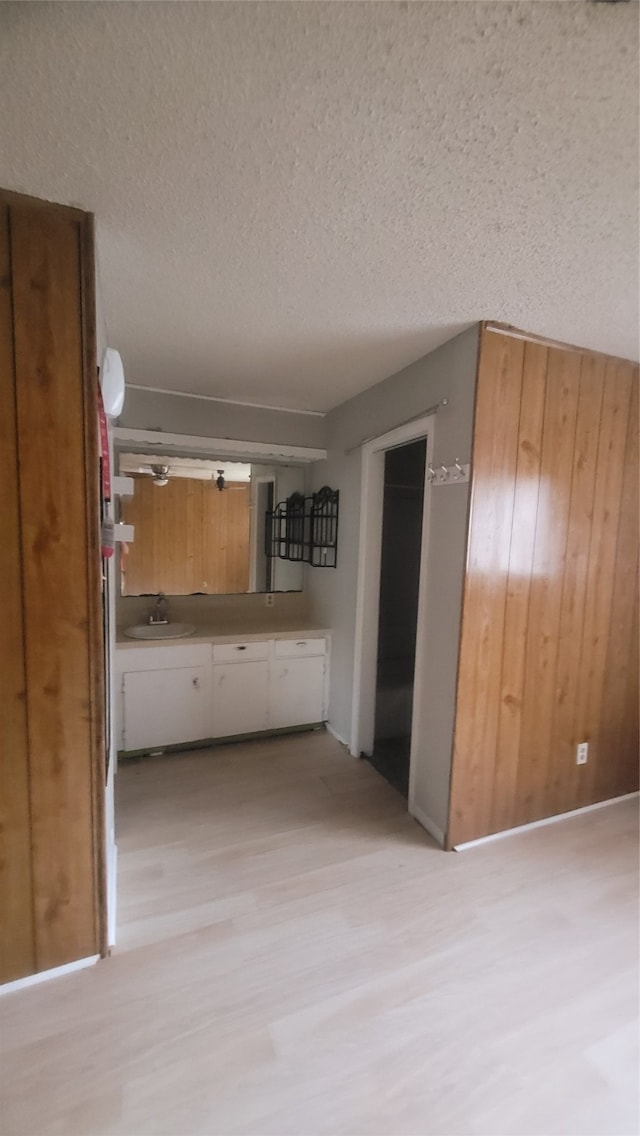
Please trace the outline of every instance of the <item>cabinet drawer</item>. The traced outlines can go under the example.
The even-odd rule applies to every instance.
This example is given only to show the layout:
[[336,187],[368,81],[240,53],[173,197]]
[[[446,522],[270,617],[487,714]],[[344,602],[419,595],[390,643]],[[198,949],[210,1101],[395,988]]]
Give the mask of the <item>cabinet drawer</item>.
[[302,639],[282,640],[275,640],[275,658],[289,658],[324,655],[326,650],[326,640],[323,638],[312,638]]
[[116,647],[115,658],[116,670],[121,674],[130,672],[172,669],[195,666],[208,666],[211,660],[211,648],[209,644],[200,644],[166,645],[146,643],[142,645]]
[[253,643],[238,643],[213,646],[213,663],[222,663],[256,661],[266,660],[268,656],[268,641]]

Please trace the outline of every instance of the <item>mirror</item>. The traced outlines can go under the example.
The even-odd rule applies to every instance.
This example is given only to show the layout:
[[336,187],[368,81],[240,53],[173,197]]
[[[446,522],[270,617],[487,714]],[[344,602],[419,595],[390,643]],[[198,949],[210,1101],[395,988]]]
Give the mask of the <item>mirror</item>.
[[135,480],[134,497],[120,499],[120,519],[135,528],[134,543],[121,547],[121,596],[208,594],[212,595],[302,590],[302,565],[266,556],[265,547],[265,514],[293,493],[304,493],[305,475],[302,466],[208,459],[176,454],[121,452],[118,456],[119,473]]

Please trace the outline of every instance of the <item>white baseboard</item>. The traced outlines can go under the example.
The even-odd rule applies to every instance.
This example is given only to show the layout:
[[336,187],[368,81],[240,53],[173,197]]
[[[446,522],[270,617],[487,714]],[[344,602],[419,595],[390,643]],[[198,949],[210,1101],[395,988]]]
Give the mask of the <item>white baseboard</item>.
[[93,966],[99,961],[101,956],[97,954],[73,962],[0,985],[0,996],[19,990],[24,989],[61,976]]
[[341,744],[348,748],[349,743],[340,735],[328,721],[325,721],[325,727],[330,734]]
[[547,826],[564,820],[628,800],[640,797],[639,791],[598,802],[587,806],[538,820],[524,825],[509,829],[453,846],[455,851],[462,851],[541,827]]
[[444,847],[445,839],[444,833],[437,824],[433,821],[417,806],[414,804],[409,807],[410,814],[433,838],[441,848]]

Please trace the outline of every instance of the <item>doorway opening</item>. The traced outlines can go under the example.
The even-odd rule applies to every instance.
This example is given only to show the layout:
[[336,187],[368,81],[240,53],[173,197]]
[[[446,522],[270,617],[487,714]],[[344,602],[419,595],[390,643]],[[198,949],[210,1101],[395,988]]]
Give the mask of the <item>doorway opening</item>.
[[426,461],[426,437],[385,451],[379,602],[374,734],[373,750],[368,759],[393,787],[406,798],[409,790],[410,755],[423,519],[423,507]]
[[[362,483],[355,638],[353,708],[350,752],[355,756],[368,758],[395,787],[408,798],[408,812],[424,825],[425,810],[420,800],[422,780],[416,772],[425,758],[429,728],[423,699],[416,697],[426,674],[427,650],[427,580],[431,483],[425,472],[432,459],[435,422],[433,413],[429,412],[362,445]],[[394,605],[392,592],[402,590],[401,603]]]

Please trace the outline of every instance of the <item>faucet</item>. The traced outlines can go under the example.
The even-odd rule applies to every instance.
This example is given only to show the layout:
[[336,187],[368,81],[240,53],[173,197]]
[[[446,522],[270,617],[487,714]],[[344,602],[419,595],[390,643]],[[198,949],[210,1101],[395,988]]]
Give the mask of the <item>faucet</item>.
[[167,599],[163,593],[159,593],[157,597],[153,608],[148,617],[148,621],[149,625],[167,624],[169,620]]

